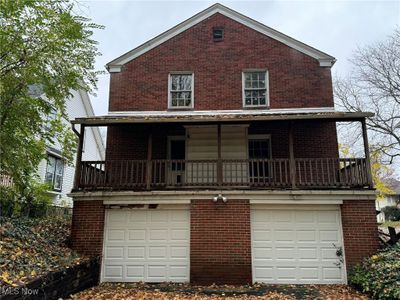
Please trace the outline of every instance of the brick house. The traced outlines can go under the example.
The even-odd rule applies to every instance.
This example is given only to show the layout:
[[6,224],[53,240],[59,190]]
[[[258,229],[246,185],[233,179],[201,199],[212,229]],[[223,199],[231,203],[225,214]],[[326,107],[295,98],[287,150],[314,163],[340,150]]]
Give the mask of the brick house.
[[[85,127],[107,126],[106,161],[85,161],[78,155],[78,166],[73,193],[74,207],[72,230],[73,247],[80,252],[102,257],[101,281],[140,281],[155,282],[168,281],[202,283],[346,283],[346,269],[378,249],[374,196],[370,172],[365,120],[369,113],[345,113],[335,111],[332,91],[331,68],[336,59],[330,56],[219,4],[216,4],[109,63],[107,67],[111,77],[109,115],[74,120],[75,127],[80,130],[80,144],[84,141]],[[336,122],[359,122],[363,129],[365,158],[339,159]]]

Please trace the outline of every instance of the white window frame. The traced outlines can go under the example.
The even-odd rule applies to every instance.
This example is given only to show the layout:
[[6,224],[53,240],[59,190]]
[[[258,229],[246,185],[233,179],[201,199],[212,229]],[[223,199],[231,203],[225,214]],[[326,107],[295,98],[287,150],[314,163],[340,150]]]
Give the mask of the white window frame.
[[[51,153],[50,152],[47,156],[45,172],[45,178],[44,178],[46,183],[50,183],[51,185],[52,191],[61,192],[62,192],[63,184],[64,180],[65,164],[64,160],[60,157]],[[49,161],[50,156],[52,158],[54,158],[55,165],[54,166],[54,171],[53,173],[51,182],[45,180],[48,172],[47,173]],[[62,170],[61,174],[59,174],[61,177],[61,179],[60,188],[55,188],[55,182],[57,174],[57,168],[57,161],[61,161],[62,165]]]
[[[246,69],[242,71],[242,97],[243,107],[248,108],[270,107],[269,94],[269,73],[267,69]],[[260,72],[258,73],[264,72],[265,74],[265,83],[266,93],[265,98],[266,96],[266,101],[265,105],[246,105],[245,88],[245,75],[246,73],[250,73],[252,72]]]
[[[170,72],[168,76],[168,109],[185,110],[194,108],[194,73],[191,71],[173,71],[175,72]],[[192,78],[191,83],[191,105],[189,106],[172,106],[172,102],[171,91],[172,93],[171,86],[171,77],[174,75],[191,75]]]

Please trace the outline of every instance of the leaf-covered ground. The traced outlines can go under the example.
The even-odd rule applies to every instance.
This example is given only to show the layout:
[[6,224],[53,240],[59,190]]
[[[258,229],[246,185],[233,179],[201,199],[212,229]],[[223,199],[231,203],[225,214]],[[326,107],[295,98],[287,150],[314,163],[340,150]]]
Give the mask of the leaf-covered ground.
[[63,218],[31,219],[11,218],[1,217],[0,220],[0,286],[5,285],[17,286],[27,282],[34,278],[50,271],[56,270],[71,266],[87,259],[80,256],[70,249],[66,245],[70,232],[70,220]]
[[126,284],[118,283],[104,283],[96,287],[92,288],[71,296],[72,300],[114,300],[153,299],[195,300],[250,299],[279,300],[296,300],[300,299],[309,300],[366,300],[370,298],[354,290],[348,286],[342,285],[267,285],[261,284],[238,286],[223,285],[199,286],[195,286],[188,284],[177,284],[167,283],[155,284],[133,283]]

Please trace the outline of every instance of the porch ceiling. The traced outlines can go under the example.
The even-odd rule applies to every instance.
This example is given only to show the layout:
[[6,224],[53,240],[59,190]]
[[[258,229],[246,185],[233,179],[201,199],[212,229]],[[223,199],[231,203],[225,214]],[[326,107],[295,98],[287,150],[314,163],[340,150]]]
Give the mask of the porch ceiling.
[[314,120],[345,121],[359,121],[367,117],[375,115],[370,112],[345,112],[333,111],[301,112],[273,112],[272,110],[254,111],[220,111],[216,112],[190,111],[172,111],[150,112],[136,112],[116,113],[103,116],[98,116],[82,118],[77,118],[71,121],[74,124],[83,124],[87,126],[104,126],[116,124],[143,123],[187,123],[220,122],[239,122],[262,121]]

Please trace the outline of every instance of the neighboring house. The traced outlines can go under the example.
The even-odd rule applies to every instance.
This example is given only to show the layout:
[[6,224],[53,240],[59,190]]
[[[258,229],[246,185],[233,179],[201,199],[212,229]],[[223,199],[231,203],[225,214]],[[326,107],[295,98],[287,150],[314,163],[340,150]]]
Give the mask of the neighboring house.
[[[370,113],[347,113],[335,111],[332,91],[331,68],[335,61],[333,57],[221,5],[216,4],[109,63],[107,68],[111,75],[109,115],[76,119],[73,123],[83,127],[104,126],[108,128],[105,161],[85,161],[78,156],[77,178],[72,195],[74,202],[72,233],[72,247],[85,254],[102,256],[101,281],[123,281],[217,283],[346,283],[346,269],[376,251],[378,246],[375,210],[375,195],[371,180],[365,119]],[[336,122],[361,122],[366,158],[340,159],[338,153]],[[85,141],[85,135],[80,133],[80,142]]]
[[[385,195],[383,199],[376,200],[376,210],[381,211],[384,207],[389,206],[395,206],[399,205],[400,207],[400,181],[393,178],[392,178],[385,181],[386,185],[393,191],[393,193]],[[385,216],[383,212],[377,214],[377,218],[378,222],[383,223],[385,220]]]
[[[75,171],[75,165],[70,165],[66,164],[62,157],[62,150],[61,145],[57,144],[47,147],[47,159],[41,161],[38,167],[38,174],[43,181],[51,184],[52,190],[48,192],[51,194],[54,205],[72,206],[72,199],[67,196],[72,190]],[[70,120],[80,117],[94,117],[94,112],[88,94],[84,91],[73,91],[70,99],[66,101],[66,109],[69,120],[64,121],[71,127]],[[86,139],[82,148],[82,156],[84,160],[103,160],[105,155],[105,149],[101,135],[98,127],[92,127],[86,131]],[[49,119],[56,117],[49,115]]]

